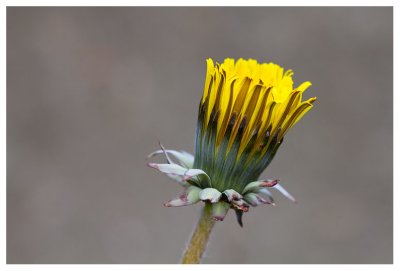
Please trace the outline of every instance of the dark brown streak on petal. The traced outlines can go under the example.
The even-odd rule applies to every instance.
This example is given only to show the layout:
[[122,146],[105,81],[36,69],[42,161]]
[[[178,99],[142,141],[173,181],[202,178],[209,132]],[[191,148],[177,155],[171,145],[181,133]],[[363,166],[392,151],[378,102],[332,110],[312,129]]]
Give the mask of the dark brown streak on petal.
[[214,105],[213,110],[214,110],[218,111],[220,108],[220,104],[222,93],[222,88],[224,84],[225,80],[225,74],[222,74],[221,77],[218,87],[217,91]]
[[238,112],[240,112],[245,100],[245,98],[247,94],[249,86],[250,86],[251,80],[250,78],[246,77],[244,80],[243,84],[237,96],[233,107],[233,111]]
[[[245,112],[245,116],[250,120],[255,107],[256,107],[257,102],[259,98],[261,92],[262,86],[258,85],[257,84],[254,88],[252,96],[247,107]],[[251,128],[250,126],[249,128]]]
[[282,130],[282,132],[281,136],[282,136],[286,133],[287,129],[291,126],[299,115],[311,105],[307,103],[303,103],[305,104],[301,104],[290,117],[289,119],[284,126]]
[[230,91],[230,95],[227,108],[225,114],[224,113],[224,118],[221,124],[221,125],[217,140],[217,145],[219,146],[225,134],[227,127],[229,124],[229,118],[231,115],[232,106],[233,102],[233,93],[234,85],[236,81],[236,79],[235,79],[231,82]]
[[269,87],[264,95],[260,105],[260,109],[258,113],[254,122],[255,123],[259,123],[259,121],[261,126],[261,121],[260,123],[261,118],[263,115],[265,110],[267,99],[272,88],[273,87]]
[[275,130],[279,128],[281,128],[281,126],[289,113],[291,109],[294,102],[301,93],[300,91],[296,91],[292,93],[291,92],[291,96],[288,103],[287,104],[283,113],[282,114],[280,119],[275,128]]

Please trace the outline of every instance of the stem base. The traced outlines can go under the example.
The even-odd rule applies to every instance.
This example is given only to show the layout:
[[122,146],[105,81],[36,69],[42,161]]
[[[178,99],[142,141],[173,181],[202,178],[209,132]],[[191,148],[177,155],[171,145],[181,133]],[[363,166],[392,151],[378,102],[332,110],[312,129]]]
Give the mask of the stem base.
[[200,263],[202,257],[207,245],[209,237],[210,237],[211,231],[216,221],[212,217],[211,211],[212,207],[212,203],[206,203],[199,220],[197,225],[193,233],[186,249],[181,260],[181,264],[196,264]]

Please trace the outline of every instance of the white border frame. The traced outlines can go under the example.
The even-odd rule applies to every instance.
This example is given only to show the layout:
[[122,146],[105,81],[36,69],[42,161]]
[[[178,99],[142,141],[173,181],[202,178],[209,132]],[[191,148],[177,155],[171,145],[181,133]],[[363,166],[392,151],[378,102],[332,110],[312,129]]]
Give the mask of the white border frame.
[[[0,251],[3,256],[3,263],[2,270],[67,270],[71,269],[78,270],[127,270],[138,269],[150,270],[154,268],[161,268],[167,270],[183,270],[189,268],[192,270],[202,270],[206,268],[213,270],[221,268],[221,265],[199,265],[195,266],[171,265],[59,265],[6,265],[6,145],[6,27],[6,6],[129,6],[133,4],[131,1],[117,0],[110,1],[104,0],[99,0],[95,1],[91,0],[43,0],[39,1],[19,0],[1,2],[0,19],[2,23],[0,29],[1,44],[1,70],[0,81],[3,91],[1,102],[2,108],[0,121],[2,130],[0,147],[3,153],[1,167],[2,176],[4,176],[4,181],[1,190],[2,204],[0,210],[0,215],[3,219],[3,223],[0,224],[0,228],[2,233]],[[181,1],[172,0],[170,1],[150,1],[134,3],[136,6],[165,6],[167,2],[169,6],[175,6],[179,5],[190,6],[219,6],[223,5],[236,6],[277,6],[394,6],[394,44],[398,44],[399,38],[399,7],[395,5],[395,1],[345,1],[341,0],[331,1],[275,1],[241,1],[235,0],[227,1],[209,1],[209,0],[185,2]],[[372,269],[387,270],[395,270],[399,268],[399,259],[398,254],[399,241],[397,228],[399,230],[399,217],[398,213],[399,207],[399,170],[394,166],[393,195],[394,204],[393,208],[394,212],[394,229],[393,236],[394,240],[393,255],[394,265],[270,265],[266,266],[262,265],[232,265],[222,266],[228,268],[233,271],[251,268],[252,271],[261,270],[265,271],[265,268],[272,268],[275,270],[282,270],[291,269],[312,271],[324,268],[324,270],[368,270]],[[393,94],[394,102],[393,106],[394,128],[394,164],[399,166],[399,109],[400,104],[399,85],[399,79],[396,75],[399,70],[399,54],[394,45],[394,89]]]

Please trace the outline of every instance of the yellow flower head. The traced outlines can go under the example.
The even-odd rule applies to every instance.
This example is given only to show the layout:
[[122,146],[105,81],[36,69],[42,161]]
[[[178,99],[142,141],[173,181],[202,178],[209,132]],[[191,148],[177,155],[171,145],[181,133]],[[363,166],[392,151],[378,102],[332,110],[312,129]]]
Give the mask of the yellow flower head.
[[212,115],[218,115],[217,132],[217,147],[221,142],[226,133],[226,129],[231,118],[235,118],[236,124],[230,137],[229,148],[238,132],[239,124],[243,121],[246,125],[241,141],[239,153],[241,153],[250,139],[253,131],[259,133],[258,143],[261,139],[261,135],[269,130],[271,134],[279,133],[278,140],[282,138],[289,128],[293,126],[311,107],[316,98],[312,98],[306,101],[302,101],[302,93],[312,84],[306,81],[296,88],[293,88],[292,69],[285,72],[283,68],[273,63],[259,63],[253,59],[246,60],[240,59],[236,62],[228,57],[222,64],[214,64],[211,59],[207,59],[207,71],[202,102],[205,107],[204,125],[209,126]]
[[[180,206],[194,203],[200,200],[207,201],[214,203],[213,212],[215,219],[222,220],[229,208],[235,209],[240,225],[242,213],[247,211],[249,205],[255,206],[260,204],[273,203],[273,199],[267,187],[274,187],[293,201],[293,197],[275,180],[267,180],[257,181],[260,175],[272,160],[288,130],[303,117],[306,112],[312,108],[315,97],[302,102],[302,94],[312,84],[306,81],[293,89],[292,70],[285,70],[281,67],[273,63],[259,63],[254,59],[236,61],[227,57],[222,64],[214,63],[212,59],[207,59],[207,70],[203,94],[199,108],[194,157],[187,154],[163,149],[152,154],[164,153],[169,163],[165,164],[149,164],[187,187],[184,196],[169,202],[166,206]],[[180,165],[174,164],[170,158],[169,153],[180,161]]]
[[[195,166],[212,169],[218,167],[216,179],[225,178],[215,182],[218,188],[223,189],[228,185],[235,189],[242,190],[248,181],[241,179],[245,173],[253,173],[245,177],[257,178],[272,159],[285,134],[311,107],[316,98],[312,98],[306,101],[302,101],[302,93],[312,84],[306,81],[296,88],[293,88],[292,72],[272,63],[259,64],[256,60],[251,59],[247,60],[240,59],[236,62],[232,59],[227,59],[221,64],[214,64],[212,60],[207,59],[207,71],[203,95],[200,106],[196,146],[196,155]],[[222,177],[219,171],[226,171]],[[257,164],[262,167],[253,168]]]

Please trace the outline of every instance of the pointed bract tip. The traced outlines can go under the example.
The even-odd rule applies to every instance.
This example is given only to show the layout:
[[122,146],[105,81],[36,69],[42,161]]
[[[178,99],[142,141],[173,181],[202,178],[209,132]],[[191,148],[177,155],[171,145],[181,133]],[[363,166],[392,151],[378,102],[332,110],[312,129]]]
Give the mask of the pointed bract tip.
[[158,143],[160,147],[164,152],[165,149],[164,147],[161,143],[161,141],[158,141]]
[[272,187],[276,185],[277,183],[278,185],[279,180],[265,180],[264,182],[263,180],[260,186],[261,187]]
[[155,163],[146,163],[147,166],[151,168],[158,169],[158,165]]
[[237,221],[239,225],[239,226],[243,228],[243,222],[242,220],[243,212],[236,210],[235,210]]

